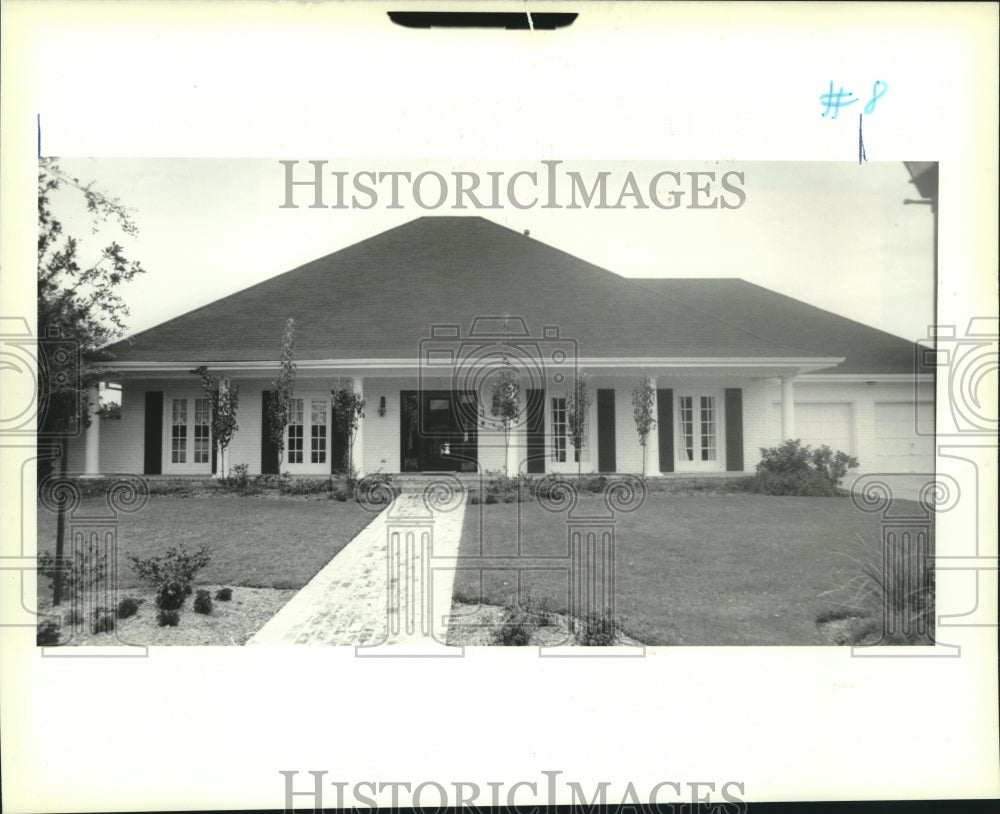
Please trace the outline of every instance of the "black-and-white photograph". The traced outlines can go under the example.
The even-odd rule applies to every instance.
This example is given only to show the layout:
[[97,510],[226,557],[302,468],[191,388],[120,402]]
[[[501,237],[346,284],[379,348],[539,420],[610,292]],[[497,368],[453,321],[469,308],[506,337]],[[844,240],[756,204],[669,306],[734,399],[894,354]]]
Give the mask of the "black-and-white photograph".
[[[39,326],[45,336],[40,443],[38,530],[42,645],[304,644],[460,648],[466,645],[614,646],[717,645],[931,645],[934,641],[934,373],[932,339],[938,172],[936,163],[771,163],[539,162],[459,169],[457,164],[360,169],[328,160],[139,160],[43,158],[39,170]],[[111,506],[113,531],[93,533]]]
[[968,810],[1000,793],[996,731],[997,144],[996,7],[983,4],[422,3],[127,3],[2,0],[0,170],[0,747],[8,812],[460,808],[512,811],[558,805],[640,812],[766,811],[769,803],[948,800]]

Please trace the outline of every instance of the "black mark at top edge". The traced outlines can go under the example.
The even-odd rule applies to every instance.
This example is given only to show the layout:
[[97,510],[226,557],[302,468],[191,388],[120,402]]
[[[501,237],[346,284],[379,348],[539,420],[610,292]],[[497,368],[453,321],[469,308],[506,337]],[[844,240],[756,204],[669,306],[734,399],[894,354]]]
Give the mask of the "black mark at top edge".
[[417,12],[391,11],[387,13],[393,23],[409,28],[498,28],[510,30],[553,30],[571,25],[577,19],[578,13],[531,13],[530,23],[526,12]]

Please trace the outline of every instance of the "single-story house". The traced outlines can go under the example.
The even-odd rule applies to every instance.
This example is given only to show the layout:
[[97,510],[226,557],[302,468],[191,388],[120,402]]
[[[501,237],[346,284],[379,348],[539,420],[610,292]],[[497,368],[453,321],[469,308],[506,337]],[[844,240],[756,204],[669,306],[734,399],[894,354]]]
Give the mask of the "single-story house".
[[[358,473],[501,470],[530,472],[643,472],[648,475],[752,472],[761,448],[791,437],[855,454],[863,472],[933,472],[933,372],[916,344],[739,279],[628,279],[481,217],[429,217],[416,219],[158,325],[111,346],[110,378],[122,385],[120,419],[95,421],[72,445],[70,465],[76,471],[208,476],[219,466],[210,436],[208,404],[194,369],[200,366],[239,385],[238,430],[225,455],[224,465],[247,464],[249,472],[320,476],[343,469],[346,441],[331,412],[331,388],[346,380],[368,403],[354,442],[353,461]],[[285,323],[294,318],[295,392],[281,460],[267,430]],[[493,387],[504,364],[517,372],[520,411],[507,438],[493,414]],[[587,373],[591,398],[579,457],[572,443],[566,398],[580,368]],[[642,448],[633,419],[633,390],[645,376],[653,387],[656,424]]]

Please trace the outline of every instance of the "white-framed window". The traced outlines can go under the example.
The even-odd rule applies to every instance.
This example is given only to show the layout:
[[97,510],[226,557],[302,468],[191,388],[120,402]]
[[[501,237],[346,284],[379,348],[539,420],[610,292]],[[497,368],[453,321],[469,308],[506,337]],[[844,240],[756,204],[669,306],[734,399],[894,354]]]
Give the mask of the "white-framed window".
[[549,443],[549,469],[554,472],[576,472],[578,467],[587,472],[591,461],[590,446],[591,440],[594,436],[596,409],[592,403],[586,410],[582,447],[578,450],[573,445],[565,393],[549,397],[546,421]]
[[332,411],[328,396],[321,396],[305,393],[300,397],[296,397],[290,400],[289,422],[286,431],[284,462],[283,466],[293,473],[304,474],[328,474],[330,470],[330,422]]
[[188,399],[172,399],[171,448],[171,463],[182,464],[187,462],[187,441],[188,437],[187,414]]
[[715,392],[684,392],[676,394],[676,414],[675,449],[678,470],[707,470],[722,469],[724,465],[721,440],[722,424],[720,393]]
[[311,437],[310,462],[314,464],[322,464],[327,462],[327,422],[328,406],[325,399],[312,399],[311,404]]
[[165,400],[169,408],[165,413],[166,430],[165,471],[179,473],[211,473],[212,442],[211,431],[211,405],[209,399],[201,397],[175,397],[169,394]]

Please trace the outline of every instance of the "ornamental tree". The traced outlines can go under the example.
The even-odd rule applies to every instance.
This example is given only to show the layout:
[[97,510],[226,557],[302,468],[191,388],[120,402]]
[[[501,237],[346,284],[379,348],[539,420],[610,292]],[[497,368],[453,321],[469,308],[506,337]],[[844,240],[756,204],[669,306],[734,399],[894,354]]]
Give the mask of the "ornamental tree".
[[364,416],[364,409],[367,402],[359,393],[355,391],[350,380],[339,380],[336,385],[331,391],[332,410],[338,426],[343,428],[347,438],[346,469],[348,478],[352,478],[356,475],[353,463],[353,447],[361,420]]
[[566,419],[571,442],[574,448],[576,461],[578,465],[578,477],[581,473],[582,448],[585,442],[587,413],[588,409],[592,402],[592,395],[589,390],[589,377],[580,369],[575,376],[572,390],[566,395]]
[[278,376],[273,384],[274,394],[269,404],[269,422],[271,438],[278,450],[279,470],[282,462],[285,445],[285,431],[290,421],[291,409],[291,402],[294,396],[296,366],[293,359],[294,345],[294,319],[288,318],[282,337],[280,367]]
[[519,386],[517,375],[510,363],[508,356],[504,354],[501,368],[493,383],[492,390],[492,416],[497,418],[504,434],[505,444],[505,452],[504,467],[505,475],[509,476],[508,457],[510,432],[520,413]]
[[200,376],[205,395],[210,403],[212,439],[218,449],[219,467],[219,478],[228,477],[228,464],[225,453],[238,427],[236,416],[239,400],[239,386],[231,383],[228,377],[214,378],[208,372],[207,367],[202,366],[193,371]]
[[655,391],[648,377],[644,374],[632,393],[633,415],[640,444],[642,448],[642,472],[645,476],[646,468],[646,451],[648,436],[655,425],[654,409]]

